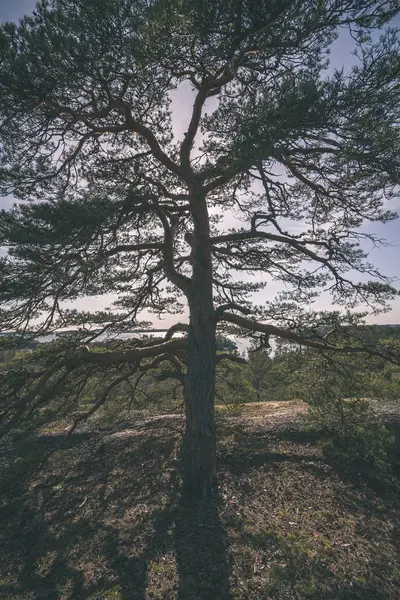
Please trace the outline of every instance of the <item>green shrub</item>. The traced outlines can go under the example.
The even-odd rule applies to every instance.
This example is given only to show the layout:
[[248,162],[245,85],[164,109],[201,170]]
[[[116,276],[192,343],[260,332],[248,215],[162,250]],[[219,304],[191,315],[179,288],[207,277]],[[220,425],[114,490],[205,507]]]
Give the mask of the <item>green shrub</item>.
[[371,415],[370,402],[363,399],[345,399],[339,395],[334,393],[330,390],[326,390],[325,394],[321,394],[321,397],[314,397],[307,402],[309,407],[306,416],[306,420],[310,426],[329,431],[340,429],[349,425],[362,424],[368,421]]
[[384,484],[393,482],[393,471],[389,455],[395,440],[394,436],[384,425],[369,423],[360,424],[348,423],[334,431],[322,445],[325,456],[333,464],[337,466],[345,473],[349,475],[354,474],[370,480],[374,480]]
[[345,399],[339,395],[340,390],[332,388],[326,390],[325,396],[315,397],[309,404],[309,409],[306,419],[310,427],[324,432],[325,436],[322,445],[323,453],[330,463],[340,469],[344,474],[359,477],[370,482],[376,482],[387,486],[394,482],[392,460],[395,438],[392,432],[381,423],[376,423],[376,417],[371,410],[371,403],[362,399]]

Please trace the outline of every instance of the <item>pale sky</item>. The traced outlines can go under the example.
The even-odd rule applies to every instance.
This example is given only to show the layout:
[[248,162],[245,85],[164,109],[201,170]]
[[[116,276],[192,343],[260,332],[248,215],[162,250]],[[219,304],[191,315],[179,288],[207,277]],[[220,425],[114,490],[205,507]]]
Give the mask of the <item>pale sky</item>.
[[[373,251],[370,256],[370,261],[385,274],[396,279],[395,287],[400,288],[400,219],[384,225],[374,223],[365,225],[363,230],[369,233],[375,233],[378,237],[385,238],[390,245]],[[192,97],[189,86],[181,89],[174,96],[172,109],[175,134],[179,139],[187,129],[187,125],[192,107]],[[332,66],[336,68],[348,67],[355,61],[351,53],[354,47],[350,36],[343,34],[335,43],[332,48],[331,59]],[[1,0],[0,7],[0,21],[17,20],[25,14],[30,13],[34,8],[35,0]],[[103,309],[111,303],[113,297],[109,296],[96,299],[81,299],[75,306],[82,309]],[[400,297],[393,304],[393,309],[390,313],[382,314],[370,320],[375,323],[400,323]],[[258,295],[257,302],[262,302],[262,298],[266,299],[279,289],[274,285]],[[312,308],[329,309],[329,300],[321,298]],[[168,316],[162,324],[158,321],[155,326],[168,326],[176,321],[176,316]],[[6,208],[12,205],[12,198],[0,198],[0,208]],[[395,204],[389,205],[392,210],[400,209],[400,197]],[[399,16],[394,24],[400,26]]]

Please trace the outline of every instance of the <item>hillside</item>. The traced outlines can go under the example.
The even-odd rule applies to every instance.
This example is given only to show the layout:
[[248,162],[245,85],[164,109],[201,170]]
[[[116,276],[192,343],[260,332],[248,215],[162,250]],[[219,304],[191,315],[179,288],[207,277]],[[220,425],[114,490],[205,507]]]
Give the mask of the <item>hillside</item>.
[[58,444],[60,437],[57,433],[22,442],[14,448],[1,448],[2,490],[0,509],[0,543],[3,550],[0,560],[0,597],[12,600],[48,599],[177,600],[357,599],[394,600],[400,597],[399,500],[394,490],[378,488],[348,480],[325,461],[319,446],[320,433],[305,431],[301,416],[305,409],[302,403],[280,402],[247,407],[238,413],[219,410],[219,487],[213,498],[196,501],[180,493],[176,464],[178,442],[183,423],[181,417],[169,415],[146,420],[118,431],[81,431],[71,437],[66,448],[57,451],[46,466],[32,473],[29,469],[42,454]]

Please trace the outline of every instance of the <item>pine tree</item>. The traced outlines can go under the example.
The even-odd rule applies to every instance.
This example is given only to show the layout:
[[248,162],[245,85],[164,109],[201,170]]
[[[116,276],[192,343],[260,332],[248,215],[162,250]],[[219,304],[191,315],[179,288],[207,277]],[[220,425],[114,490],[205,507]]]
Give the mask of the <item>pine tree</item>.
[[[0,261],[0,326],[15,343],[65,327],[77,330],[42,351],[43,372],[11,369],[1,375],[3,432],[28,421],[57,393],[62,400],[58,414],[73,407],[86,390],[98,386],[98,397],[89,414],[104,403],[111,392],[130,381],[133,399],[142,373],[161,366],[184,384],[186,424],[181,453],[181,473],[186,486],[207,492],[215,476],[214,398],[217,332],[259,337],[263,346],[271,336],[323,350],[335,349],[335,332],[358,319],[348,312],[310,312],[305,309],[322,291],[329,292],[337,305],[383,309],[395,293],[388,280],[370,265],[361,244],[364,238],[375,239],[359,230],[364,222],[385,222],[396,216],[385,207],[399,183],[399,34],[386,25],[399,11],[398,1],[354,0],[173,0],[41,0],[32,16],[24,17],[19,24],[5,23],[0,28],[0,182],[3,195],[12,194],[20,202],[0,215],[0,243],[7,251]],[[115,337],[142,324],[143,311],[178,315],[188,308],[189,325],[176,323],[161,341],[96,350],[90,343],[105,333]],[[329,48],[342,29],[351,32],[357,52],[355,66],[345,71],[329,69]],[[175,137],[170,98],[177,89],[192,108],[183,139]],[[84,312],[66,307],[69,301],[111,293],[118,299],[109,310]],[[262,303],[256,293],[279,280],[286,291]],[[349,347],[339,343],[338,352],[363,350],[362,346]],[[224,225],[223,216],[231,216],[231,227]]]

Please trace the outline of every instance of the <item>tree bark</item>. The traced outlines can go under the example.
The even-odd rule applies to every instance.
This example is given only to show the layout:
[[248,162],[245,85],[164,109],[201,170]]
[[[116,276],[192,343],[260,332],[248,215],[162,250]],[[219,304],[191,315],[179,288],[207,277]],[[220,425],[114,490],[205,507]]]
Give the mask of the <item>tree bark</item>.
[[191,315],[191,322],[188,339],[188,368],[185,380],[185,402],[186,424],[181,446],[181,476],[185,487],[203,495],[207,495],[213,484],[216,474],[216,438],[214,412],[215,371],[216,357],[215,325],[212,316],[209,318],[203,315]]
[[200,186],[195,183],[191,190],[191,209],[193,218],[192,267],[191,289],[188,297],[190,320],[188,336],[188,365],[185,381],[184,395],[185,399],[186,425],[181,445],[181,474],[184,486],[204,495],[209,492],[215,479],[216,463],[216,439],[214,413],[215,372],[216,368],[216,316],[213,304],[212,265],[209,221],[205,195]]

